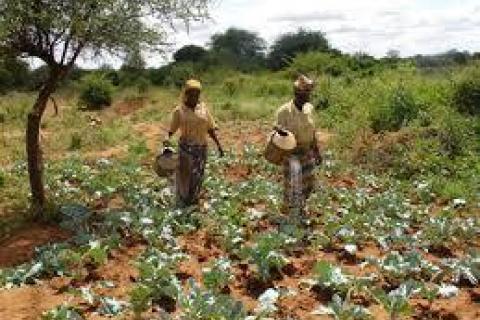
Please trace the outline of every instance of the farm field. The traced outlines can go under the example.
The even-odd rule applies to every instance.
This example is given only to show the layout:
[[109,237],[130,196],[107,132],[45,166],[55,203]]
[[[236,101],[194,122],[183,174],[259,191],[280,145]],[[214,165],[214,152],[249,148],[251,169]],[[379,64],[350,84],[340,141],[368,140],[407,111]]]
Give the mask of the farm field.
[[[51,210],[43,222],[28,218],[28,185],[24,149],[24,117],[34,98],[28,93],[9,93],[1,98],[5,118],[0,137],[0,203],[2,239],[0,245],[0,319],[266,319],[480,319],[480,164],[478,154],[478,118],[458,115],[449,105],[450,82],[477,68],[473,65],[446,73],[424,73],[410,66],[366,76],[320,77],[314,101],[319,106],[316,117],[325,161],[317,170],[318,188],[309,202],[307,217],[284,216],[280,212],[282,197],[281,169],[266,162],[262,154],[275,109],[291,97],[289,73],[229,74],[220,82],[216,74],[204,75],[205,98],[219,122],[221,139],[228,152],[222,159],[211,148],[200,206],[196,211],[174,209],[174,195],[167,180],[156,177],[151,165],[168,126],[169,114],[178,99],[178,89],[152,86],[140,94],[134,87],[117,90],[112,106],[100,111],[79,111],[75,90],[65,89],[58,92],[59,116],[48,108],[41,131],[46,163],[45,175]],[[387,100],[409,106],[410,96],[420,110],[412,120],[393,132],[374,133],[373,126],[378,105]]]

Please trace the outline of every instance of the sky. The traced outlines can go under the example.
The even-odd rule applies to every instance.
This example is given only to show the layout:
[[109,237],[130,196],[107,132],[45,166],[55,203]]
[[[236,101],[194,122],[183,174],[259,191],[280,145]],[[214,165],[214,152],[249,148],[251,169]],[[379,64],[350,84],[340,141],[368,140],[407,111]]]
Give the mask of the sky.
[[410,56],[416,54],[430,54],[442,52],[455,48],[459,50],[480,51],[480,0],[314,0],[216,0],[210,9],[211,20],[191,25],[188,32],[182,25],[170,33],[169,41],[176,44],[169,48],[170,53],[165,56],[151,54],[147,56],[148,65],[153,66],[164,64],[175,50],[186,44],[206,45],[212,34],[225,31],[229,27],[244,28],[255,32],[271,44],[279,34],[296,30],[301,27],[324,32],[333,47],[349,53],[364,52],[381,58],[390,50],[398,50],[402,56]]

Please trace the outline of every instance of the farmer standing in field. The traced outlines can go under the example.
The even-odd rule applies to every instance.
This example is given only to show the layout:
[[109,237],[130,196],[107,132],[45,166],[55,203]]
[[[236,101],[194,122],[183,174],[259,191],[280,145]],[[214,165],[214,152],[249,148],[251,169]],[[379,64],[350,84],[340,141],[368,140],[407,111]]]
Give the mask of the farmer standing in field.
[[197,204],[203,178],[207,155],[207,141],[209,136],[213,139],[219,149],[220,157],[225,154],[216,134],[217,127],[213,118],[205,103],[200,101],[200,96],[202,88],[201,83],[197,80],[191,79],[186,82],[183,92],[181,105],[176,107],[173,112],[168,137],[163,145],[169,145],[170,138],[180,129],[179,150],[179,165],[176,175],[176,185],[177,201],[179,206],[185,207]]
[[284,160],[284,204],[282,210],[285,213],[296,213],[302,215],[306,213],[305,210],[306,203],[315,186],[315,179],[314,172],[315,166],[321,162],[321,156],[317,141],[316,131],[312,115],[314,108],[309,102],[312,91],[314,87],[314,82],[302,74],[294,83],[294,99],[281,107],[277,112],[276,129],[280,129],[289,131],[295,136],[296,142],[296,146],[292,153]]

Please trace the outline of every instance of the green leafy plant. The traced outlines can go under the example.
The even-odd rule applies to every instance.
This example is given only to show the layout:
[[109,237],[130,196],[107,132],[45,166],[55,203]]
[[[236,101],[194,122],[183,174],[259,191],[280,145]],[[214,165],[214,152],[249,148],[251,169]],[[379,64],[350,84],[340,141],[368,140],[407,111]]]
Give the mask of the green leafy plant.
[[346,275],[342,272],[341,268],[335,266],[325,261],[321,261],[316,263],[313,271],[315,277],[314,279],[319,286],[323,289],[329,290],[333,293],[338,293],[345,296],[352,284],[353,277]]
[[397,131],[417,117],[420,108],[413,96],[405,87],[400,86],[394,90],[391,95],[388,103],[378,106],[370,115],[371,127],[375,133],[386,131]]
[[409,298],[415,293],[421,291],[420,287],[417,282],[411,281],[407,281],[401,285],[396,289],[392,291],[387,294],[381,289],[377,289],[373,291],[373,295],[378,302],[383,305],[383,306],[390,316],[390,320],[398,320],[402,316],[406,316],[411,313],[412,309],[409,303]]
[[318,307],[314,312],[314,314],[319,315],[330,315],[333,319],[338,320],[362,320],[373,319],[371,313],[365,308],[361,306],[349,303],[346,299],[345,301],[338,295],[334,295],[331,302],[329,303],[327,307],[323,306]]
[[110,106],[112,102],[113,86],[110,81],[104,78],[102,75],[93,74],[88,76],[82,80],[82,85],[81,85],[79,101],[80,105],[84,106],[88,109],[99,109],[108,106]]
[[453,102],[458,111],[466,114],[473,115],[480,115],[480,72],[477,67],[477,69],[470,73],[464,76],[461,80],[456,83],[453,98]]
[[186,294],[181,295],[180,300],[180,304],[182,308],[182,312],[181,319],[188,320],[244,320],[247,315],[241,302],[234,301],[233,299],[225,295],[217,295],[207,291],[202,291],[193,279],[189,279],[189,283],[190,291]]
[[243,255],[256,266],[256,269],[259,279],[265,282],[271,280],[274,271],[279,272],[283,266],[287,265],[287,260],[280,250],[284,245],[284,238],[279,234],[275,234],[271,233],[259,236],[251,247],[244,248]]
[[465,257],[461,259],[444,259],[443,263],[449,270],[449,274],[451,275],[452,279],[456,284],[464,280],[468,281],[472,285],[477,286],[480,282],[480,252],[476,251],[473,251]]
[[84,319],[78,311],[71,307],[65,304],[64,305],[58,306],[53,309],[50,310],[43,313],[41,317],[42,320],[82,320]]
[[203,269],[203,283],[205,287],[215,293],[219,293],[228,286],[229,283],[233,280],[233,276],[231,273],[231,265],[229,260],[225,258],[221,258],[211,263],[209,267]]
[[150,305],[160,303],[166,299],[173,303],[177,301],[178,296],[181,291],[181,285],[175,274],[178,262],[185,258],[179,254],[167,254],[155,249],[151,248],[142,256],[138,263],[139,277],[137,284],[130,293],[130,301],[134,310],[137,315],[146,310]]

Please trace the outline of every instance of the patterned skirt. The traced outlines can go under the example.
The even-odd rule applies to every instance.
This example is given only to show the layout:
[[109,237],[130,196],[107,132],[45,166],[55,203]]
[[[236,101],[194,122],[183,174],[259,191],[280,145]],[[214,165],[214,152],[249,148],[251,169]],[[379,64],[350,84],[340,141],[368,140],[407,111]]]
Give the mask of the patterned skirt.
[[204,174],[207,156],[207,146],[195,145],[180,141],[179,146],[179,165],[176,176],[176,184],[177,202],[179,206],[189,206],[197,204],[198,198],[200,192]]
[[316,157],[312,149],[307,151],[298,151],[288,157],[284,163],[284,209],[289,213],[302,213],[306,205],[306,202],[315,187],[315,177],[314,170],[316,166]]

